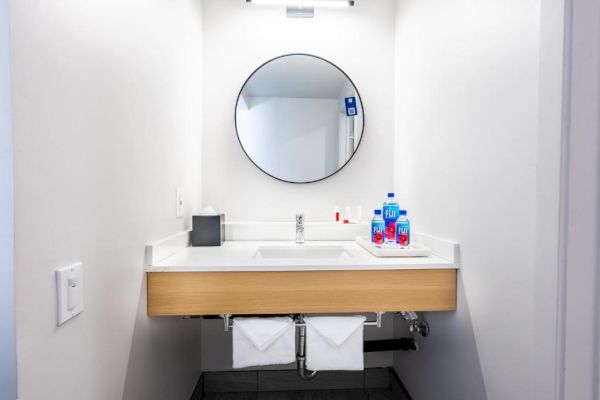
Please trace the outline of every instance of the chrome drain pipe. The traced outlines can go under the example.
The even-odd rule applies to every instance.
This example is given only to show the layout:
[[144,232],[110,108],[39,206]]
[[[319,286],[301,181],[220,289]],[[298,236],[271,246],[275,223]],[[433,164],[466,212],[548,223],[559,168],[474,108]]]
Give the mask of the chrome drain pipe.
[[304,323],[303,315],[298,315],[299,328],[298,349],[297,356],[296,354],[298,376],[303,380],[310,380],[316,377],[318,372],[316,371],[310,371],[306,369],[306,359],[305,355],[306,349],[306,327]]

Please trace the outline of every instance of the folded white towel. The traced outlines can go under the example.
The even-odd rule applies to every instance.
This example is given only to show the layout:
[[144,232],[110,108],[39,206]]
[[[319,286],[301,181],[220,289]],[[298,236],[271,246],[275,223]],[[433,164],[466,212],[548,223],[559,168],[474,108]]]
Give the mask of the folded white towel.
[[295,326],[291,318],[285,317],[279,317],[277,318],[235,318],[233,324],[233,367],[236,368],[277,364],[287,364],[295,361]]
[[366,318],[362,316],[352,316],[350,317],[309,317],[305,318],[307,330],[306,335],[306,357],[307,369],[315,371],[340,370],[364,370],[363,345],[363,324]]

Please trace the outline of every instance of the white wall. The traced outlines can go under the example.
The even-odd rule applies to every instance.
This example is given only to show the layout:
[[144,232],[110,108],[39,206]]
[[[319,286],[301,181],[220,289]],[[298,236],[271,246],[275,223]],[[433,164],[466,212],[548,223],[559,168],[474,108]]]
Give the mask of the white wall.
[[14,281],[14,227],[12,139],[10,119],[9,39],[9,13],[7,0],[0,0],[0,400],[12,400],[16,399],[15,300]]
[[407,208],[415,229],[458,241],[461,246],[458,309],[456,313],[426,314],[433,334],[423,341],[421,351],[413,354],[397,353],[395,367],[415,399],[531,399],[533,395],[533,345],[536,203],[536,164],[537,146],[540,4],[538,0],[475,1],[399,0],[397,4],[396,69],[396,187],[401,205]]
[[[182,230],[187,224],[175,217],[175,186],[183,187],[187,199],[186,216],[191,214],[200,175],[197,159],[201,130],[201,10],[199,0],[168,1],[164,0],[52,1],[16,0],[11,3],[14,148],[15,159],[17,312],[19,396],[23,400],[52,399],[77,400],[188,399],[200,371],[198,321],[175,319],[148,319],[145,315],[144,244]],[[56,327],[54,269],[76,261],[84,262],[85,312],[60,328]]]
[[534,356],[533,376],[534,394],[536,399],[555,399],[557,386],[553,383],[558,373],[557,362],[557,303],[558,299],[557,294],[559,271],[559,239],[562,235],[559,228],[560,204],[562,128],[563,108],[563,69],[565,0],[547,0],[540,3],[540,70],[538,98],[539,121],[537,147],[536,249],[535,274]]
[[[203,168],[203,205],[212,205],[226,213],[228,220],[293,220],[295,213],[305,211],[308,220],[331,220],[334,205],[361,205],[367,210],[380,204],[393,184],[393,122],[394,2],[390,0],[373,0],[356,2],[356,6],[348,10],[316,9],[314,19],[287,19],[284,7],[265,7],[248,5],[242,0],[204,0],[204,133],[202,158]],[[363,140],[355,156],[341,172],[321,182],[305,185],[291,184],[277,181],[257,169],[244,154],[237,140],[234,123],[234,110],[239,90],[248,76],[265,61],[281,54],[305,52],[326,58],[345,71],[355,84],[362,97],[365,113],[366,126]]]

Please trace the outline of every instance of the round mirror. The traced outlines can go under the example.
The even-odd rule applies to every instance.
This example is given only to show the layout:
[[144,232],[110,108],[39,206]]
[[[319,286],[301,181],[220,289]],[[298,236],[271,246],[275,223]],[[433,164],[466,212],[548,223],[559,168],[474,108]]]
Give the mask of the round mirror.
[[324,179],[334,174],[346,165],[356,151],[362,138],[364,123],[363,107],[358,91],[348,76],[339,68],[330,62],[319,57],[305,54],[290,54],[273,59],[260,66],[246,81],[239,94],[236,106],[235,120],[238,139],[246,154],[257,167],[274,178],[291,183],[308,183]]

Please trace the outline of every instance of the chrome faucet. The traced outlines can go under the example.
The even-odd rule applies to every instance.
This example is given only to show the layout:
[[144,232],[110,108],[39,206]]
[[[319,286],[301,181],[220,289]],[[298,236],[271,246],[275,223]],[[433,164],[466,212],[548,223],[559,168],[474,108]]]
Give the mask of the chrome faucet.
[[305,217],[304,214],[296,214],[296,243],[300,244],[304,243],[305,239],[304,238],[304,221]]

